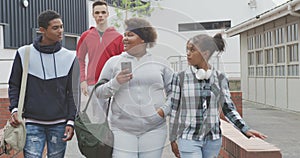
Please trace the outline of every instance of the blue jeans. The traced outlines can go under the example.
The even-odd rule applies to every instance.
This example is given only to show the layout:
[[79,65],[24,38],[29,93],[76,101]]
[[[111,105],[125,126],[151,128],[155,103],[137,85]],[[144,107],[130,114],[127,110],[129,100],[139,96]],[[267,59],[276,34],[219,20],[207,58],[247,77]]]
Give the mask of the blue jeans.
[[181,139],[178,139],[178,145],[180,153],[180,157],[183,158],[217,158],[222,144],[222,138],[215,140],[206,139],[202,141],[189,140],[183,139],[179,138]]
[[24,157],[27,158],[42,158],[43,151],[45,146],[45,143],[47,143],[47,157],[50,158],[63,158],[65,154],[66,147],[66,143],[62,140],[64,136],[65,128],[66,124],[49,125],[27,124],[26,125],[26,143],[24,149]]

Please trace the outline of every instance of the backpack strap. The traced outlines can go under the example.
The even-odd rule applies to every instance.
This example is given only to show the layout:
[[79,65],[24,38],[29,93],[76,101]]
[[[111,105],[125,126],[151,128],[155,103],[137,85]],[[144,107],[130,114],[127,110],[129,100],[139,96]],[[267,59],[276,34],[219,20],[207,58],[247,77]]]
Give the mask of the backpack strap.
[[[93,88],[91,92],[90,97],[89,97],[85,107],[83,111],[83,112],[87,112],[86,111],[88,107],[92,97],[93,97],[93,94],[97,87],[98,87],[103,84],[107,83],[109,80],[105,79],[101,79]],[[110,105],[110,99],[109,97],[108,106]],[[107,114],[108,114],[108,110],[107,109]],[[106,108],[108,109],[110,108]]]
[[29,67],[30,53],[30,45],[27,45],[25,48],[25,52],[24,63],[22,76],[21,85],[18,104],[18,119],[21,120],[22,120],[22,114],[24,103],[25,95],[27,94],[25,94],[27,83],[28,71]]

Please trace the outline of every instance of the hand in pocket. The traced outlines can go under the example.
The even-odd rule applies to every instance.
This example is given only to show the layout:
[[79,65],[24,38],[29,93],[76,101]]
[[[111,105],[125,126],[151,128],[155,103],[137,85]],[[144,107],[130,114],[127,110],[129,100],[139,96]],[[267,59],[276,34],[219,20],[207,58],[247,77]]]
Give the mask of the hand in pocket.
[[162,109],[160,108],[158,108],[157,111],[158,115],[162,117],[163,119],[164,117],[164,113]]

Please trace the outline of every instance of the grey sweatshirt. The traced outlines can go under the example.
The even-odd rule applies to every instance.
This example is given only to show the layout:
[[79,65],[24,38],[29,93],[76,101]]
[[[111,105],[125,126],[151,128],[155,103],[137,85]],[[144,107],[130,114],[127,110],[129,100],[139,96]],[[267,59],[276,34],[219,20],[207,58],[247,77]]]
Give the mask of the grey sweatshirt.
[[[100,75],[99,80],[104,79],[111,80],[108,82],[98,87],[96,91],[97,98],[108,98],[114,96],[111,105],[111,113],[109,116],[110,124],[112,129],[118,129],[137,135],[139,135],[152,130],[158,128],[166,123],[165,118],[160,117],[156,111],[160,107],[164,112],[164,116],[168,115],[170,111],[170,106],[166,104],[167,99],[171,92],[171,84],[173,72],[169,65],[169,62],[161,58],[154,56],[147,52],[144,56],[138,59],[125,52],[121,54],[110,58],[106,63]],[[121,85],[116,81],[116,76],[121,70],[121,62],[126,62],[128,61],[132,63],[132,68],[133,78],[128,82]]]

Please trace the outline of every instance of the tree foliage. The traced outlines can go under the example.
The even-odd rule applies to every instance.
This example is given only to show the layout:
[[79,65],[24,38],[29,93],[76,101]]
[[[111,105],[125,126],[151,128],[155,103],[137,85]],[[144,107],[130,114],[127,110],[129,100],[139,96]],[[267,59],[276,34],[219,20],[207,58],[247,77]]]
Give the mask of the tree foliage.
[[[112,24],[117,28],[124,27],[124,21],[129,18],[132,17],[146,17],[151,16],[151,14],[154,10],[153,6],[152,8],[151,5],[151,1],[135,0],[113,0],[113,5],[115,8],[115,10],[116,16],[112,18]],[[157,2],[157,4],[158,8],[162,9],[161,8]]]

